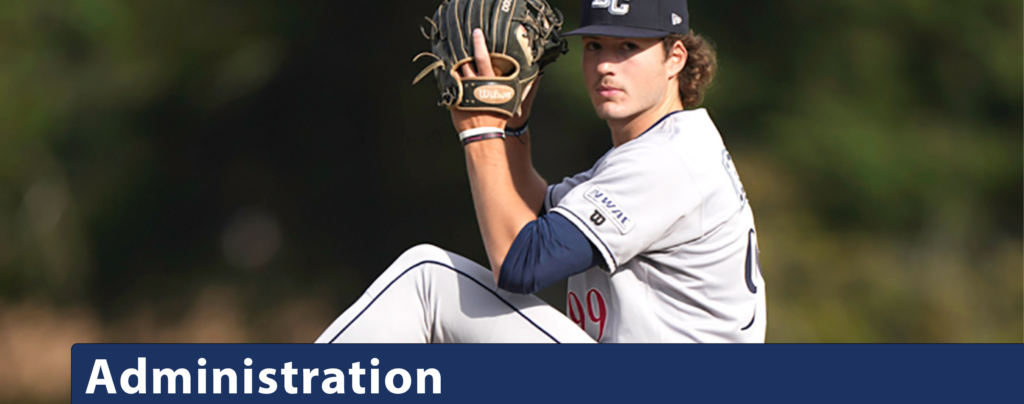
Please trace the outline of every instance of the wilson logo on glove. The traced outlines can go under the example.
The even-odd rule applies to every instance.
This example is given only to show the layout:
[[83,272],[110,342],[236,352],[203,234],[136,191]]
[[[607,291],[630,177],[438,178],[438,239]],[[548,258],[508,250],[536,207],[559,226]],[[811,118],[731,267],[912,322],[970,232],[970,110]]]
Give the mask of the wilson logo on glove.
[[494,105],[499,105],[507,103],[514,97],[515,93],[513,89],[507,86],[495,85],[485,85],[474,90],[474,96],[482,102]]

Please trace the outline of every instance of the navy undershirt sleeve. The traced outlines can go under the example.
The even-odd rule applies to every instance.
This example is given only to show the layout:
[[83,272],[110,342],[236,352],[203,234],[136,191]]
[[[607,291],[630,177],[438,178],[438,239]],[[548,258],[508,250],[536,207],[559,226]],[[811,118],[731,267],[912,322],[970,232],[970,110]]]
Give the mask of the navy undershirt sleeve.
[[598,265],[602,262],[601,254],[590,242],[582,232],[567,219],[559,214],[544,214],[528,224],[519,232],[503,262],[499,276],[498,287],[509,292],[524,294],[534,293],[560,280]]

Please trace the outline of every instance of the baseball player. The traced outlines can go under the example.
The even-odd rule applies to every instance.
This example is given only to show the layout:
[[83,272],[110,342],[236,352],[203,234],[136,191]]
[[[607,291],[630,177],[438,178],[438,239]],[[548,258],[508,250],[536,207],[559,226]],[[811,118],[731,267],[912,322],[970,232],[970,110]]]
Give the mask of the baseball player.
[[[706,42],[689,30],[686,0],[582,0],[581,28],[566,34],[582,37],[582,65],[587,91],[597,115],[608,123],[614,147],[586,171],[549,186],[532,168],[527,120],[538,85],[535,81],[518,114],[509,117],[493,113],[452,109],[453,126],[463,135],[467,166],[477,217],[490,263],[489,269],[435,246],[423,245],[407,250],[317,339],[317,343],[368,342],[764,342],[766,325],[766,293],[758,262],[757,236],[753,215],[734,163],[706,110],[695,108],[714,71],[714,53]],[[474,63],[462,66],[461,77],[488,77],[494,74],[482,32],[473,32]],[[569,278],[566,316],[529,294],[564,278]],[[503,128],[504,136],[485,136],[487,128]]]

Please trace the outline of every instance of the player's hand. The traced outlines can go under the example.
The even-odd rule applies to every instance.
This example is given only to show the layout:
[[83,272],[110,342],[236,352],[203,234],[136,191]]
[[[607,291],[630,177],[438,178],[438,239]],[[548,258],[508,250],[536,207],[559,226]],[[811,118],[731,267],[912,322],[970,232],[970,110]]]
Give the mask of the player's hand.
[[[474,54],[474,63],[467,63],[463,65],[459,74],[463,77],[495,77],[501,74],[492,67],[490,57],[482,30],[476,28],[473,32]],[[481,127],[490,127],[505,128],[508,118],[500,114],[488,112],[468,112],[455,108],[451,110],[453,124],[457,131],[461,132],[469,129]],[[476,69],[472,68],[475,63]]]
[[530,116],[533,101],[538,90],[541,79],[541,77],[537,77],[528,87],[527,94],[521,105],[519,113],[510,118],[508,122],[509,127],[514,128],[519,128],[526,124]]

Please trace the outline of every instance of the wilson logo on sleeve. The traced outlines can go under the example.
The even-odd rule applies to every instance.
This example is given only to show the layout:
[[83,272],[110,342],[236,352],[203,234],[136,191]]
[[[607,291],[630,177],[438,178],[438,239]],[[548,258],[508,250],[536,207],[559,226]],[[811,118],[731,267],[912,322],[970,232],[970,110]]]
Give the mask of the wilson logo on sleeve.
[[622,234],[626,234],[634,228],[635,224],[616,202],[605,192],[595,186],[589,189],[585,195],[587,200],[594,204],[607,221],[613,224]]

